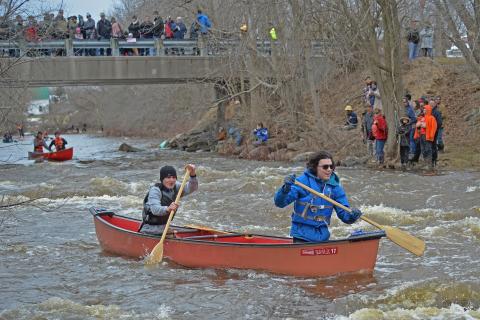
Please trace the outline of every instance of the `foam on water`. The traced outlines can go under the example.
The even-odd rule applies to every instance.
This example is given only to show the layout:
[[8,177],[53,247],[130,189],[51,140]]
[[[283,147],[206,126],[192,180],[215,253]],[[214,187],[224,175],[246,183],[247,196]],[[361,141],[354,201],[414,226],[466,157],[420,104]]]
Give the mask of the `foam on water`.
[[54,297],[35,305],[22,306],[16,309],[3,311],[0,315],[1,318],[6,320],[29,319],[71,319],[73,314],[75,319],[139,319],[170,319],[172,314],[174,313],[174,309],[164,304],[162,304],[154,311],[144,313],[133,310],[123,310],[119,305],[104,305],[100,303],[96,303],[91,305],[86,305],[70,300],[57,297]]
[[363,308],[354,312],[347,317],[343,316],[337,316],[333,318],[336,320],[382,320],[386,319],[397,320],[416,319],[421,320],[425,319],[446,320],[456,319],[471,320],[480,319],[480,309],[472,310],[468,309],[456,304],[451,304],[449,308],[425,307],[420,307],[409,309],[398,308],[391,310],[383,310],[372,308]]

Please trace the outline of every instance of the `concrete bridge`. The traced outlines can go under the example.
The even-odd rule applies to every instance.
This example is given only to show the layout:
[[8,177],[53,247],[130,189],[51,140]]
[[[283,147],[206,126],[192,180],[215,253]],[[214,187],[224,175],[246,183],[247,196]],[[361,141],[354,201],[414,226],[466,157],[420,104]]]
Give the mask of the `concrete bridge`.
[[15,64],[0,81],[0,85],[16,87],[21,86],[35,87],[52,86],[79,86],[141,84],[171,84],[195,81],[204,81],[213,82],[222,78],[222,67],[226,62],[224,57],[171,57],[59,57],[28,59],[24,59]]
[[[201,42],[188,40],[182,41],[140,41],[133,44],[115,41],[67,41],[47,41],[36,43],[28,43],[21,46],[16,43],[0,41],[0,52],[9,57],[2,58],[0,62],[0,69],[9,71],[1,74],[0,85],[7,87],[20,86],[36,87],[41,86],[123,85],[128,84],[167,84],[184,83],[193,81],[216,82],[232,74],[236,77],[242,76],[242,72],[245,68],[241,66],[244,57],[233,60],[229,59],[239,50],[239,42],[221,42],[214,46],[203,46]],[[256,48],[255,70],[260,74],[271,75],[273,59],[288,61],[289,57],[272,56],[272,52],[275,48],[270,41],[257,41]],[[120,48],[129,48],[135,46],[151,50],[155,49],[155,56],[119,56]],[[322,42],[311,41],[311,53],[312,65],[321,67],[323,60],[322,50],[325,46]],[[75,50],[100,50],[105,50],[109,49],[112,56],[75,56]],[[66,53],[66,56],[33,56],[39,54],[60,52]],[[22,58],[15,59],[14,55],[24,54]],[[243,74],[244,78],[248,78],[249,74]],[[8,63],[12,63],[11,68],[7,67]],[[185,53],[181,55],[171,55],[177,53]],[[253,54],[246,51],[245,55]]]

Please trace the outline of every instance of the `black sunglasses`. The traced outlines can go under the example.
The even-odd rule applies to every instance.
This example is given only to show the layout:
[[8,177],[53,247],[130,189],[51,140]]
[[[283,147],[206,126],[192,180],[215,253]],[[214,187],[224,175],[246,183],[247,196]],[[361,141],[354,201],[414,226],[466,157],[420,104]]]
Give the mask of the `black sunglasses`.
[[330,164],[324,164],[326,165],[321,165],[320,167],[325,170],[329,169],[329,168],[333,170],[335,169],[335,166],[333,164],[329,165]]

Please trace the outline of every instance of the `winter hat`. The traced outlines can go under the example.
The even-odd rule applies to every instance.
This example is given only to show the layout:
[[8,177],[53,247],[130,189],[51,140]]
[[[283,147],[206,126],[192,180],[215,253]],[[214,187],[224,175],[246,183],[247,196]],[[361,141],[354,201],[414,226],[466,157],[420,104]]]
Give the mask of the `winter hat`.
[[176,170],[171,166],[165,166],[160,169],[160,180],[162,183],[163,179],[164,179],[170,176],[177,178]]

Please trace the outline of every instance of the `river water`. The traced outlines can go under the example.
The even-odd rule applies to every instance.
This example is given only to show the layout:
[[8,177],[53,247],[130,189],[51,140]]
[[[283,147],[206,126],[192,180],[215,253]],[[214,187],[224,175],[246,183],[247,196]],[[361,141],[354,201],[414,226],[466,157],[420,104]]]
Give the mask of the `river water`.
[[[141,217],[142,201],[148,187],[158,179],[160,167],[167,164],[180,168],[189,162],[198,166],[199,191],[183,199],[174,221],[176,225],[197,224],[233,231],[246,231],[282,236],[288,235],[290,209],[277,209],[273,203],[273,195],[286,174],[303,172],[303,163],[256,162],[225,158],[208,153],[189,153],[158,149],[158,141],[96,137],[83,135],[67,135],[66,140],[75,147],[74,160],[61,163],[35,163],[25,158],[31,148],[31,136],[16,144],[0,144],[0,189],[3,205],[16,201],[39,200],[0,211],[0,319],[480,319],[480,172],[444,172],[437,176],[426,176],[410,173],[337,168],[352,205],[360,207],[367,216],[382,224],[398,227],[427,241],[427,249],[424,257],[416,257],[386,239],[382,239],[374,275],[356,274],[324,278],[297,278],[250,270],[188,269],[166,261],[153,268],[145,268],[143,261],[131,260],[102,253],[96,238],[92,217],[88,211],[89,206],[102,206],[130,216]],[[346,236],[356,229],[373,230],[366,222],[347,225],[334,218],[331,229],[333,239]],[[141,148],[143,152],[125,153],[116,151],[123,141]]]

